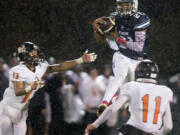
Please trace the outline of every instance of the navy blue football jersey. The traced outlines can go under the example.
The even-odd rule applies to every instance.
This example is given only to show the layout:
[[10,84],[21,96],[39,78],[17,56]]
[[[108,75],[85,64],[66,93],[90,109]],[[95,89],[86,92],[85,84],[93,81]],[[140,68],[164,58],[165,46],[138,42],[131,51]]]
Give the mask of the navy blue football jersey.
[[[141,12],[134,13],[133,15],[126,17],[122,17],[116,12],[112,13],[111,12],[110,16],[114,16],[115,17],[115,21],[117,29],[118,32],[120,37],[121,37],[127,41],[131,41],[136,42],[135,39],[135,32],[138,31],[148,30],[148,29],[150,25],[150,19],[145,13]],[[137,59],[137,57],[141,57],[146,53],[148,52],[148,35],[146,32],[146,37],[143,50],[141,52],[137,52],[128,48],[123,48],[119,47],[119,51],[126,56],[135,59]]]

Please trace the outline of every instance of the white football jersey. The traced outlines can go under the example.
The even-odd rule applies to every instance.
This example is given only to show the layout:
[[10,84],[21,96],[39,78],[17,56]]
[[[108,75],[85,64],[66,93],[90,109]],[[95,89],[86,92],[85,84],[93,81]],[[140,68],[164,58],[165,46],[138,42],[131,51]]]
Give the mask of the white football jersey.
[[35,72],[30,71],[23,63],[21,63],[18,65],[10,69],[9,74],[9,86],[5,91],[4,95],[3,96],[3,103],[10,106],[14,108],[20,109],[20,110],[24,108],[28,103],[31,98],[32,98],[34,94],[37,90],[34,90],[30,93],[25,94],[27,95],[17,96],[15,94],[13,82],[18,81],[22,81],[26,83],[31,83],[38,80],[42,80],[41,79],[45,73],[48,67],[48,63],[46,62],[40,62],[36,67],[36,68]]
[[141,130],[148,132],[155,132],[159,129],[160,129],[162,125],[162,121],[163,115],[167,107],[168,103],[172,101],[173,95],[173,94],[172,90],[165,86],[149,83],[138,82],[132,81],[134,82],[130,82],[124,85],[120,92],[120,95],[127,95],[130,97],[129,108],[130,114],[130,118],[127,123],[128,124],[133,126]]

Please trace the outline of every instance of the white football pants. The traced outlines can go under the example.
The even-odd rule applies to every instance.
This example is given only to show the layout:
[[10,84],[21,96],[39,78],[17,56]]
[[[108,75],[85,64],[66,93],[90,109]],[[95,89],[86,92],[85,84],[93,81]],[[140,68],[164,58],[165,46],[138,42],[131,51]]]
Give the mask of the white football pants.
[[119,52],[115,52],[117,53],[114,53],[112,62],[113,64],[112,63],[113,72],[115,76],[119,76],[123,77],[120,79],[124,80],[123,84],[124,83],[134,80],[135,76],[135,72],[134,72],[136,67],[139,63],[140,61],[132,59],[129,58],[123,55]]
[[136,67],[140,61],[132,59],[129,58],[123,55],[119,52],[115,52],[113,56],[112,65],[112,67],[115,78],[110,82],[105,91],[105,95],[103,99],[103,101],[111,102],[110,101],[111,99],[117,91],[123,84],[127,82],[132,81],[135,79],[135,72],[134,72]]
[[11,122],[10,118],[6,115],[3,111],[6,106],[0,102],[0,135],[25,135],[26,133],[27,128],[26,125],[26,116],[23,117],[25,118],[22,118],[20,122],[16,123],[16,124]]

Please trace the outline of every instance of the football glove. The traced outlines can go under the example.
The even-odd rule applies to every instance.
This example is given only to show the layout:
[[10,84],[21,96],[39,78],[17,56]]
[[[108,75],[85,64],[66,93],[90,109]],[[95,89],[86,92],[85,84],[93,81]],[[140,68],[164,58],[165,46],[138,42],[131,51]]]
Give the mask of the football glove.
[[119,36],[116,40],[116,43],[123,45],[126,45],[126,40],[120,37]]

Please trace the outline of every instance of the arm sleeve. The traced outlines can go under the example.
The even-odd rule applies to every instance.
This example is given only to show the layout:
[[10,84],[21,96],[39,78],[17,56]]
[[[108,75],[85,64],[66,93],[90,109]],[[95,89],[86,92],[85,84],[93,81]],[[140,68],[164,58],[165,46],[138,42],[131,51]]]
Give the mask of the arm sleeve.
[[120,96],[116,102],[111,105],[106,109],[105,110],[100,116],[93,124],[94,127],[97,128],[108,119],[109,119],[109,118],[113,113],[118,111],[123,105],[129,101],[129,96],[125,95],[121,95],[123,96]]
[[172,130],[173,126],[172,118],[170,106],[170,104],[169,102],[165,113],[163,119],[163,126],[160,130],[159,135],[166,135]]
[[135,41],[128,41],[127,44],[127,48],[128,48],[134,51],[139,52],[143,51],[144,46],[146,37],[146,31],[145,30],[143,31],[136,31],[135,34]]
[[133,41],[127,41],[127,48],[128,48],[134,51],[139,52],[143,51],[144,45],[145,45],[145,41],[147,37],[147,36],[146,32],[150,25],[150,19],[145,13],[139,12],[135,14],[134,15],[134,24],[133,22],[134,26],[133,28],[134,32],[134,37],[135,37]]

